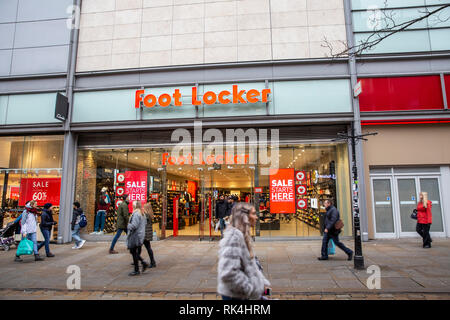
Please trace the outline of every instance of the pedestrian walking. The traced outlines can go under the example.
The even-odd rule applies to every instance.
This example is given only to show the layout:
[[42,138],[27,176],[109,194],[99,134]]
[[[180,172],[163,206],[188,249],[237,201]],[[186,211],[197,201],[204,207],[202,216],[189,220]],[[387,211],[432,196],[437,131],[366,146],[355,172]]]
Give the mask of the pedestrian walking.
[[110,197],[107,191],[107,187],[103,187],[101,190],[101,194],[99,199],[97,208],[98,208],[96,215],[94,230],[95,231],[90,234],[96,234],[100,235],[103,234],[103,231],[105,223],[106,218],[106,214],[110,206],[111,200],[110,202]]
[[146,219],[145,236],[144,241],[143,243],[148,253],[150,260],[150,268],[156,267],[156,263],[154,257],[153,251],[150,243],[152,239],[153,241],[153,211],[152,206],[150,202],[147,202],[144,206],[144,215]]
[[[21,224],[21,229],[22,237],[25,237],[29,240],[33,242],[33,250],[35,258],[35,261],[43,261],[44,259],[40,257],[38,252],[37,237],[37,202],[33,200],[26,204],[25,209],[22,213]],[[20,262],[23,260],[16,253],[15,261]]]
[[318,260],[328,260],[328,243],[331,238],[337,247],[338,247],[346,253],[349,261],[353,259],[353,251],[345,246],[342,242],[339,241],[339,234],[341,230],[337,230],[335,227],[336,222],[340,220],[340,214],[336,207],[333,205],[333,201],[330,199],[324,200],[324,203],[326,210],[324,222],[324,228],[322,245],[321,252],[321,257],[318,257]]
[[221,236],[222,238],[225,227],[225,222],[224,218],[227,216],[228,208],[228,201],[225,201],[224,195],[222,194],[221,194],[216,202],[215,213],[215,218],[219,220],[219,225]]
[[140,274],[139,267],[139,261],[141,261],[143,268],[142,272],[144,272],[149,265],[144,261],[140,255],[143,242],[144,242],[146,221],[142,211],[142,205],[140,201],[133,201],[133,212],[127,227],[127,246],[133,258],[134,267],[134,271],[130,273],[129,272],[129,276],[135,276]]
[[44,237],[44,241],[39,244],[38,247],[38,251],[44,246],[45,246],[46,256],[49,257],[54,257],[54,254],[50,252],[50,238],[52,227],[57,224],[54,220],[53,217],[53,205],[50,203],[46,203],[44,206],[43,212],[41,216],[41,220],[40,227],[41,232]]
[[80,225],[81,219],[83,212],[83,211],[80,206],[80,203],[76,201],[76,202],[73,203],[73,213],[71,227],[72,233],[72,237],[75,241],[75,246],[72,247],[72,249],[79,249],[85,244],[86,240],[83,240],[80,236],[80,231],[82,227]]
[[254,253],[250,229],[256,225],[257,217],[255,208],[251,205],[247,203],[237,203],[232,210],[231,222],[225,231],[223,239],[219,242],[218,282],[217,290],[224,300],[257,300],[262,298],[270,286],[270,282],[266,278]]
[[430,234],[430,229],[432,222],[432,202],[428,200],[428,192],[421,192],[419,195],[419,201],[417,207],[417,221],[416,230],[418,234],[422,237],[423,241],[423,248],[431,248],[431,244],[432,240]]
[[129,196],[127,195],[123,195],[122,198],[122,202],[119,206],[117,212],[117,221],[116,225],[117,229],[116,234],[113,239],[110,247],[109,252],[111,254],[117,254],[118,252],[114,250],[116,242],[117,242],[123,231],[126,235],[127,231],[127,227],[129,219],[129,207],[128,209],[129,201]]

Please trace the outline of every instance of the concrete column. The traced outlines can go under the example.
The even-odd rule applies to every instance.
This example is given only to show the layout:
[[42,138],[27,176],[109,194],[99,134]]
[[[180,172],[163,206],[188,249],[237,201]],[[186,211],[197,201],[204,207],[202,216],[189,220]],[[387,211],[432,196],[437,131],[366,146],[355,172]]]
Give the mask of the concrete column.
[[75,185],[75,173],[76,159],[77,139],[76,135],[69,131],[65,133],[64,138],[63,158],[62,165],[61,193],[60,198],[60,207],[58,229],[58,236],[57,243],[66,243],[71,241],[71,232],[70,225],[72,217],[73,207],[73,196]]
[[[75,75],[77,52],[79,32],[78,26],[78,22],[79,17],[76,17],[75,24],[71,31],[70,42],[70,52],[68,57],[66,85],[66,94],[69,105],[68,116],[64,124],[64,142],[62,166],[61,192],[60,195],[60,211],[58,227],[58,243],[66,243],[71,241],[71,230],[70,225],[72,217],[73,207],[73,197],[75,185],[76,164],[77,146],[77,135],[70,131],[70,125],[72,116],[73,104],[73,88],[75,80]],[[81,8],[81,0],[73,0],[73,6]]]

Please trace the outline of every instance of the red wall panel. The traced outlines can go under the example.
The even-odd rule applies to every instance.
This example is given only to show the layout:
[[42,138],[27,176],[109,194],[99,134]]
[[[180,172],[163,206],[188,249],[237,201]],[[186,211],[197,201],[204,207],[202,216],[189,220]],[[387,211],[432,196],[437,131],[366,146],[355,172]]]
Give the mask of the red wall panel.
[[362,92],[359,98],[361,112],[374,111],[392,111],[413,110],[444,109],[441,85],[439,76],[418,76],[416,77],[402,77],[380,78],[369,78],[361,79],[362,85]]

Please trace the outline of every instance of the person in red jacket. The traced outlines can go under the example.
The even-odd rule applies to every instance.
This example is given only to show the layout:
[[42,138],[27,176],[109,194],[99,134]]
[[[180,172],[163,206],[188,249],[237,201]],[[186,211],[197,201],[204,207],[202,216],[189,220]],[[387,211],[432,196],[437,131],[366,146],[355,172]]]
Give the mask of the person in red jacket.
[[432,240],[430,236],[430,229],[432,222],[432,202],[428,200],[428,196],[427,192],[420,192],[420,200],[417,206],[417,223],[416,230],[423,239],[423,248],[431,248],[431,244]]

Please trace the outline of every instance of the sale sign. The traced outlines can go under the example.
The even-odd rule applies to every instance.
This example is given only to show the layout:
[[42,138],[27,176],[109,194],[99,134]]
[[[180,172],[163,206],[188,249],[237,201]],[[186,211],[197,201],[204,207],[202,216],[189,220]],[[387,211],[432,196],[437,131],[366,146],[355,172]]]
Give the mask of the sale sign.
[[159,198],[159,194],[157,193],[152,193],[151,195],[151,199],[154,200],[158,200]]
[[125,192],[129,197],[129,209],[131,213],[133,211],[132,204],[135,201],[141,201],[142,205],[146,204],[147,198],[147,171],[125,171]]
[[270,211],[272,214],[295,213],[295,198],[294,169],[270,169]]
[[297,208],[300,209],[307,209],[307,199],[298,199],[297,202]]
[[297,195],[305,195],[307,190],[305,185],[297,185],[296,189],[297,191]]
[[116,196],[120,197],[124,195],[125,193],[125,188],[123,187],[117,187],[116,190]]
[[20,182],[20,189],[19,206],[25,206],[27,202],[33,200],[37,201],[37,206],[43,206],[47,203],[51,203],[55,206],[59,206],[60,198],[61,178],[22,178]]
[[295,175],[297,182],[299,182],[304,183],[304,182],[306,179],[306,172],[304,171],[297,171]]
[[18,200],[20,195],[20,187],[10,187],[10,198],[14,200]]
[[121,184],[125,182],[125,174],[123,173],[117,173],[116,177],[117,183]]

